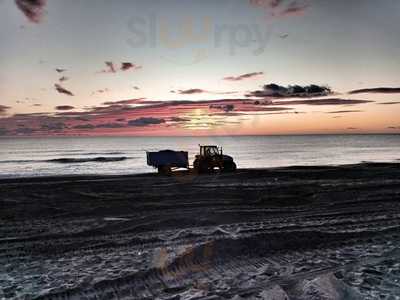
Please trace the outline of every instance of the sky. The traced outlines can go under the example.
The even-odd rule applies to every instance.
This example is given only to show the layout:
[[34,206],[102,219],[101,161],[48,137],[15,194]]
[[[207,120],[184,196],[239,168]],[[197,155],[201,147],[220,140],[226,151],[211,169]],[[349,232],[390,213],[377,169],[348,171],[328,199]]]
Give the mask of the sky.
[[107,1],[103,0],[0,0],[0,136],[185,135],[230,135],[400,133],[400,68],[399,49],[400,2],[396,0],[221,0],[217,1],[161,0],[148,1],[130,0]]

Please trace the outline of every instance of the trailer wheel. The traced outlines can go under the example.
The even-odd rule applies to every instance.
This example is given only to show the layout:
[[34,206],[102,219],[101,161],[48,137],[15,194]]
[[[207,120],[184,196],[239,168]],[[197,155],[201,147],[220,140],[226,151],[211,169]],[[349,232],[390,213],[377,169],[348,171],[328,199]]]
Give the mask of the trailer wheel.
[[163,166],[159,166],[158,169],[158,173],[162,175],[170,175],[172,172],[171,167],[167,165]]

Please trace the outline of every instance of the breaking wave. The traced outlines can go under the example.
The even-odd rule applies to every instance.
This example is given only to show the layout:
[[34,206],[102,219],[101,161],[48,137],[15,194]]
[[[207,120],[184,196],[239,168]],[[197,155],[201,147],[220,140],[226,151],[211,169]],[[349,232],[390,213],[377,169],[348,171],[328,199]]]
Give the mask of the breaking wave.
[[124,152],[116,151],[113,151],[109,152],[91,152],[79,154],[82,155],[118,155],[125,154]]
[[122,156],[120,157],[104,157],[84,158],[61,158],[48,160],[45,162],[60,163],[64,164],[73,163],[77,163],[96,162],[110,162],[123,161],[129,159],[128,157]]
[[23,163],[60,163],[66,164],[71,163],[76,163],[97,162],[115,162],[130,159],[130,157],[123,156],[113,157],[105,157],[101,156],[101,157],[70,158],[60,158],[44,160],[8,160],[0,161],[0,164],[12,163],[16,164]]

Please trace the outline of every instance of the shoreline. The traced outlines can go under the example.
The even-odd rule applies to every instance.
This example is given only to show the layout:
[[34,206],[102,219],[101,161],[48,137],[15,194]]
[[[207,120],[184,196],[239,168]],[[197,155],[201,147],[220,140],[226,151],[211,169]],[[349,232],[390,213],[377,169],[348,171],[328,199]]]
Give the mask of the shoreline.
[[173,172],[172,175],[159,175],[155,168],[151,171],[144,173],[120,174],[72,174],[33,176],[9,177],[0,177],[0,184],[13,182],[17,183],[22,182],[48,181],[53,182],[69,180],[73,181],[88,180],[126,179],[138,177],[163,177],[165,178],[177,176],[206,176],[229,175],[234,175],[240,172],[280,171],[291,170],[321,170],[334,169],[338,170],[351,168],[376,167],[400,167],[400,158],[392,162],[365,162],[350,164],[315,165],[296,165],[277,167],[247,168],[238,168],[236,172],[232,173],[220,173],[217,169],[214,173],[208,174],[203,174],[199,175],[194,173],[193,169],[185,170],[178,170]]

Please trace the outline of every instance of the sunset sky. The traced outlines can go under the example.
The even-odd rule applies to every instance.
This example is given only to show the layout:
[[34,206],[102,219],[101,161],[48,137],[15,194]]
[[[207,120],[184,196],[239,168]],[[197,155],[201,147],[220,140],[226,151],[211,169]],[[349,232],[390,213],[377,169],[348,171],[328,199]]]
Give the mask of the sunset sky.
[[338,0],[334,1],[302,0],[180,0],[134,1],[79,0],[73,1],[51,0],[0,0],[0,136],[117,135],[202,135],[348,133],[400,133],[400,38],[398,33],[400,22],[400,0]]

